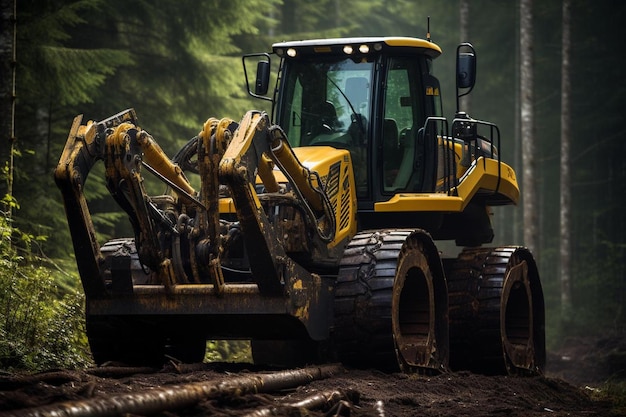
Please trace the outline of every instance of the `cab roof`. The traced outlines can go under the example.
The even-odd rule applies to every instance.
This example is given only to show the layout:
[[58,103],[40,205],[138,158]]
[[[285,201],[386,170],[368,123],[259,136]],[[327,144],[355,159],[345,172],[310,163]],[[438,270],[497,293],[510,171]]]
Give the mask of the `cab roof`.
[[294,41],[279,42],[272,45],[273,52],[282,57],[285,55],[285,51],[291,48],[302,51],[321,53],[341,52],[346,47],[351,47],[353,51],[358,51],[361,45],[366,45],[370,51],[377,51],[395,49],[416,49],[420,52],[434,58],[441,54],[441,48],[436,44],[424,39],[409,37],[353,37],[351,38],[337,38],[317,39]]

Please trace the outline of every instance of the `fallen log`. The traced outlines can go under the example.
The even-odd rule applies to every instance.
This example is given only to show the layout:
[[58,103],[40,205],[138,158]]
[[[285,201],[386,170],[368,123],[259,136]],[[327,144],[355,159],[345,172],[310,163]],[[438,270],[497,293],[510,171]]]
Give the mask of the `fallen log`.
[[250,393],[266,393],[299,386],[315,380],[328,378],[343,371],[341,365],[324,365],[313,367],[269,373],[258,373],[244,376],[225,378],[224,379],[155,388],[141,392],[124,394],[103,398],[94,398],[83,400],[62,402],[33,408],[0,412],[0,417],[103,417],[133,414],[138,415],[144,415],[169,410],[180,409],[193,406],[201,401],[224,395],[244,395]]
[[331,408],[340,401],[345,400],[350,403],[354,402],[354,398],[358,396],[354,391],[346,392],[336,390],[334,391],[320,392],[311,395],[296,402],[291,402],[282,404],[278,404],[274,406],[261,408],[244,415],[244,417],[263,417],[281,415],[297,415],[293,412],[288,412],[292,409],[299,409],[314,410],[323,409],[324,411]]

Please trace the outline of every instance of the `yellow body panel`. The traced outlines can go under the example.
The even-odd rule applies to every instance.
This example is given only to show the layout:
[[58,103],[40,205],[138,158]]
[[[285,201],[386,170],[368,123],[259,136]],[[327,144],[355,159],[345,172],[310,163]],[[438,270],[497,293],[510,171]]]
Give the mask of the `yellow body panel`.
[[[299,162],[311,171],[319,174],[321,182],[325,185],[327,194],[335,211],[336,226],[334,240],[328,243],[328,247],[332,248],[347,238],[351,238],[357,232],[356,209],[357,211],[356,191],[351,158],[349,151],[326,146],[312,146],[308,147],[292,148]],[[339,177],[336,184],[332,185],[331,171],[339,162]],[[275,178],[279,183],[287,181],[281,171],[274,169]]]
[[[310,170],[318,172],[323,179],[328,172],[331,165],[337,162],[338,158],[336,155],[340,155],[341,163],[351,163],[350,155],[349,151],[328,146],[309,146],[307,147],[301,147],[293,148],[294,152],[301,164]],[[285,182],[287,181],[282,172],[275,168],[274,173],[278,182]]]
[[235,206],[232,198],[228,197],[229,198],[220,198],[219,201],[219,212],[222,213],[229,213],[234,214],[235,212]]
[[438,193],[400,193],[395,195],[387,201],[376,203],[374,207],[376,212],[399,212],[416,211],[461,212],[474,197],[480,194],[489,198],[489,194],[497,194],[499,200],[507,200],[511,204],[517,204],[519,197],[519,189],[514,170],[505,163],[500,163],[500,177],[498,173],[498,161],[489,158],[479,157],[469,168],[461,178],[459,184],[456,188],[456,195],[449,195],[447,191]]
[[448,195],[444,193],[400,193],[394,195],[392,198],[384,202],[375,203],[374,208],[375,212],[396,212],[419,211],[436,211],[459,212],[464,208],[464,202],[462,198]]
[[[347,237],[353,236],[357,231],[356,213],[357,205],[354,178],[352,168],[352,163],[349,151],[326,146],[312,146],[306,147],[293,148],[294,153],[300,163],[311,171],[319,173],[322,184],[326,184],[331,168],[339,162],[340,166],[340,180],[335,191],[327,189],[328,196],[335,210],[336,224],[335,239],[327,245],[332,248]],[[235,213],[235,206],[232,198],[220,198],[219,203],[219,213]],[[274,166],[273,172],[276,182],[284,184],[289,182],[281,170]],[[262,184],[261,178],[257,177],[256,184]]]

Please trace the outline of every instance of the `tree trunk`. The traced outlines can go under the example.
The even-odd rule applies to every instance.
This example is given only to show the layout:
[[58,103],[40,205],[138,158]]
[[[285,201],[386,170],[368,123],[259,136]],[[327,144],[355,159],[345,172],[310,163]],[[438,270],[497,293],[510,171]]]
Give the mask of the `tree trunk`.
[[567,318],[571,307],[571,281],[570,270],[571,254],[570,231],[570,210],[571,206],[570,181],[570,95],[571,88],[569,74],[570,70],[570,11],[571,7],[570,0],[563,0],[562,21],[562,54],[561,77],[561,137],[560,174],[560,271],[561,293],[561,307],[563,318]]
[[[469,0],[460,0],[460,42],[470,42],[469,35]],[[460,106],[466,113],[470,114],[470,95],[467,95],[460,98]]]
[[12,78],[12,73],[11,69],[12,57],[13,26],[11,21],[13,13],[13,5],[11,0],[0,0],[0,10],[2,21],[0,28],[0,124],[0,133],[2,141],[2,146],[0,146],[2,162],[6,161],[6,157],[5,153],[8,148],[6,145],[7,141],[10,137],[11,92]]
[[284,34],[292,34],[297,32],[299,26],[296,19],[297,13],[296,14],[297,5],[295,0],[284,0],[282,7],[282,13],[281,28],[280,32]]
[[[14,131],[15,89],[15,33],[16,27],[15,22],[16,2],[11,0],[0,0],[0,10],[2,21],[0,32],[0,138],[2,145],[0,148],[0,164],[9,166],[6,181],[0,189],[3,198],[5,195],[12,196],[12,190]],[[11,218],[11,205],[7,204],[4,208],[7,216]]]
[[524,243],[537,258],[538,254],[538,213],[539,207],[537,203],[539,197],[536,176],[536,154],[535,150],[533,96],[533,58],[532,53],[533,37],[532,14],[532,0],[520,0],[520,83],[521,117],[522,163],[522,192],[524,235]]

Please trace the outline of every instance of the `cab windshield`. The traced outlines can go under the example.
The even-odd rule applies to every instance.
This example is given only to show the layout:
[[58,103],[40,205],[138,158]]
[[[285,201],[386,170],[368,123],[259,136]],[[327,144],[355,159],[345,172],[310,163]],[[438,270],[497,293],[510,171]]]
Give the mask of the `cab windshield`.
[[320,57],[315,57],[315,61],[303,60],[290,62],[285,74],[281,111],[278,121],[285,131],[292,146],[327,145],[346,148],[362,145],[365,139],[367,126],[366,119],[369,115],[371,99],[371,87],[373,68],[373,62],[355,62],[351,59],[339,59],[320,61]]
[[[358,197],[363,200],[372,196],[378,199],[403,191],[422,191],[425,171],[435,169],[425,164],[434,157],[434,150],[418,146],[418,131],[423,126],[427,115],[437,114],[439,89],[437,80],[428,74],[424,55],[410,54],[351,58],[340,56],[323,57],[317,55],[286,60],[281,82],[282,93],[278,105],[277,122],[284,130],[292,147],[325,145],[350,150]],[[373,93],[375,81],[383,86],[377,95]],[[374,99],[378,106],[373,110]],[[380,69],[380,73],[375,74],[375,68]],[[377,119],[372,123],[375,111]]]
[[290,62],[284,73],[282,102],[279,106],[278,122],[285,131],[291,145],[295,147],[304,146],[329,146],[350,150],[358,196],[365,196],[368,192],[367,149],[368,127],[372,100],[372,85],[374,62],[363,59],[356,62],[350,58],[334,57],[321,60],[317,55],[314,61],[305,59]]

